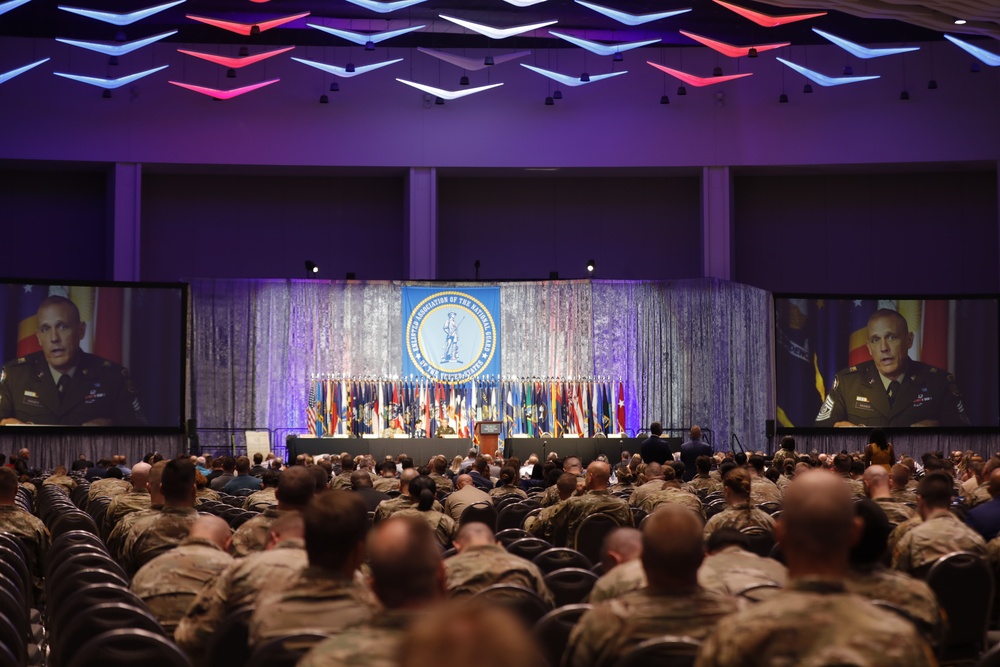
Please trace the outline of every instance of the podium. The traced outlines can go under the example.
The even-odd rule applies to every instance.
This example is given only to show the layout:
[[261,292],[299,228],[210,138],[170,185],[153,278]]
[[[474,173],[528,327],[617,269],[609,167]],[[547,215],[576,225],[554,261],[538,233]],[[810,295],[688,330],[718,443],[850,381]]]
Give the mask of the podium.
[[498,421],[482,421],[476,423],[474,432],[478,440],[480,453],[487,453],[491,455],[495,455],[498,449],[499,441],[499,437],[502,431],[502,422]]

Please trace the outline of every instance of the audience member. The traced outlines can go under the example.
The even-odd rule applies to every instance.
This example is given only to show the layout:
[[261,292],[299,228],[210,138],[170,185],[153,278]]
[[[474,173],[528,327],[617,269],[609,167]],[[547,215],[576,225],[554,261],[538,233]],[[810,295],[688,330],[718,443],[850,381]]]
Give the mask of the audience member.
[[455,478],[455,486],[456,490],[445,499],[444,510],[456,523],[460,522],[462,512],[470,505],[483,502],[493,505],[493,499],[489,494],[476,487],[471,477],[465,473]]
[[588,599],[590,603],[602,602],[642,588],[646,586],[646,577],[641,559],[642,551],[642,532],[633,528],[616,528],[607,535],[602,543],[601,562],[603,573],[590,592]]
[[631,509],[625,501],[611,494],[607,489],[610,476],[610,466],[604,462],[594,461],[588,467],[584,485],[585,493],[580,496],[573,496],[564,501],[550,514],[542,513],[538,515],[536,522],[524,528],[534,535],[550,541],[556,546],[564,546],[574,538],[577,529],[584,518],[597,514],[609,515],[619,526],[627,527],[633,525]]
[[716,530],[723,528],[733,528],[739,530],[753,526],[758,526],[772,531],[774,527],[774,521],[771,516],[762,511],[752,507],[750,503],[751,485],[750,473],[744,469],[738,468],[733,468],[723,477],[723,496],[727,505],[725,509],[709,519],[705,526],[704,532],[706,539]]
[[223,488],[223,492],[230,495],[235,495],[239,492],[249,489],[253,491],[257,491],[261,489],[261,481],[250,473],[250,460],[245,456],[241,456],[236,459],[235,468],[236,476],[227,483]]
[[240,526],[234,534],[231,549],[234,557],[241,557],[264,550],[270,536],[270,526],[277,519],[287,512],[303,512],[315,494],[314,478],[307,468],[296,466],[287,470],[280,475],[275,493],[277,505],[266,509]]
[[497,543],[493,531],[485,524],[471,521],[460,528],[454,540],[454,545],[457,553],[444,561],[447,592],[453,597],[469,596],[493,584],[510,584],[520,586],[536,593],[552,606],[554,601],[538,567],[531,562],[507,552],[505,548]]

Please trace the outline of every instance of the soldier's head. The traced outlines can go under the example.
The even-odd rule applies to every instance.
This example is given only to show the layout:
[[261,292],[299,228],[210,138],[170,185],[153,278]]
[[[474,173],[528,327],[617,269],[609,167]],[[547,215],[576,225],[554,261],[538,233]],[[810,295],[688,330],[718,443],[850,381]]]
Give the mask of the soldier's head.
[[419,472],[414,468],[409,468],[404,470],[400,474],[400,492],[405,495],[409,493],[409,484],[419,476]]
[[561,500],[565,500],[574,494],[577,490],[578,484],[578,480],[577,476],[570,473],[560,473],[557,478],[556,485],[558,494]]
[[161,489],[161,480],[167,461],[160,461],[155,464],[151,465],[148,471],[146,487],[150,494],[150,501],[152,505],[163,504],[164,500]]
[[644,472],[644,476],[647,482],[654,480],[662,480],[664,476],[664,469],[660,464],[654,461],[647,464]]
[[13,468],[7,467],[0,467],[0,504],[7,505],[11,505],[15,502],[18,485],[18,480],[17,475]]
[[195,478],[196,472],[194,467],[187,458],[175,459],[165,462],[160,481],[160,491],[166,505],[178,507],[194,506],[196,494]]
[[365,488],[372,488],[373,484],[370,475],[363,470],[356,470],[350,474],[351,489],[355,491]]
[[730,504],[740,504],[749,501],[751,486],[751,478],[749,472],[742,468],[735,467],[723,475],[723,491],[726,501]]
[[47,363],[58,371],[67,371],[74,367],[77,362],[80,350],[80,342],[85,335],[86,323],[82,322],[78,308],[70,299],[60,296],[49,296],[40,303],[37,313],[36,335]]
[[703,524],[699,516],[687,508],[674,504],[662,504],[644,521],[642,531],[642,563],[650,588],[656,591],[669,591],[677,593],[692,590],[697,586],[697,572],[704,558],[703,541]]
[[994,469],[991,473],[988,479],[988,491],[993,498],[1000,497],[1000,469]]
[[891,525],[883,509],[874,501],[866,499],[855,502],[855,511],[862,523],[861,533],[857,542],[850,552],[850,562],[853,567],[868,568],[880,561],[886,551],[889,536],[892,530]]
[[610,467],[607,463],[599,461],[594,461],[588,466],[585,481],[585,489],[597,491],[606,490],[610,480]]
[[894,377],[906,371],[908,352],[913,343],[913,333],[908,331],[907,323],[904,317],[894,310],[882,308],[872,314],[867,325],[866,345],[878,371],[886,377]]
[[432,507],[435,500],[436,490],[436,482],[428,476],[422,475],[418,475],[408,484],[407,491],[412,501],[416,504],[416,508],[420,511],[429,511]]
[[836,455],[833,460],[833,467],[836,472],[842,475],[846,475],[850,473],[852,460],[849,455],[841,453]]
[[910,479],[911,473],[910,469],[905,465],[898,463],[893,465],[890,472],[891,487],[898,490],[905,489]]
[[248,475],[250,468],[250,461],[248,457],[244,456],[241,456],[236,459],[235,464],[235,469],[238,475]]
[[340,458],[340,467],[343,472],[353,472],[356,468],[356,463],[353,457],[349,454],[343,454]]
[[917,508],[922,518],[926,519],[930,513],[939,510],[947,510],[951,502],[954,487],[952,478],[947,473],[939,472],[934,472],[924,476],[920,481],[917,487]]
[[214,544],[224,551],[228,551],[230,545],[232,540],[232,532],[227,522],[221,518],[213,515],[203,514],[192,525],[188,534],[188,538],[204,539]]
[[470,522],[463,525],[460,529],[454,540],[454,544],[456,551],[460,553],[468,547],[475,546],[496,544],[495,535],[488,525],[480,522]]
[[618,565],[640,558],[642,553],[642,532],[633,528],[616,528],[607,534],[602,544],[601,553],[601,562],[604,567],[606,573]]
[[582,462],[577,456],[567,456],[563,462],[563,471],[569,473],[579,476],[583,474]]
[[711,470],[713,459],[708,456],[703,455],[696,458],[695,465],[699,474],[703,475],[707,475]]
[[702,436],[702,431],[699,425],[695,425],[690,428],[689,434],[690,440],[700,440]]
[[275,493],[279,510],[301,510],[305,508],[314,495],[316,486],[312,475],[307,468],[300,466],[294,466],[289,468],[280,475]]
[[888,497],[890,495],[889,480],[889,472],[882,465],[872,465],[865,470],[862,478],[868,498]]
[[856,518],[850,489],[838,476],[820,471],[808,471],[797,475],[787,488],[783,503],[783,512],[775,527],[775,535],[783,550],[790,573],[794,576],[806,576],[812,574],[843,576],[847,567],[849,550],[856,542],[861,530],[861,520]]
[[[377,524],[372,531],[368,541],[368,551],[373,591],[387,609],[417,608],[426,606],[444,597],[446,592],[445,571],[438,544],[427,522],[417,517],[405,516],[390,518]],[[362,512],[362,520],[367,519]]]
[[661,423],[657,421],[655,421],[650,424],[650,431],[651,435],[657,436],[661,435],[663,431]]
[[286,512],[277,517],[270,525],[269,530],[269,537],[265,549],[270,549],[287,540],[295,539],[300,540],[304,540],[305,534],[305,525],[304,518],[301,512]]
[[474,484],[473,480],[471,476],[466,474],[462,474],[455,478],[455,486],[456,490],[458,490]]
[[306,550],[310,565],[338,574],[345,578],[351,577],[355,569],[363,563],[365,551],[364,541],[368,528],[367,509],[359,496],[349,491],[332,490],[313,497],[304,512]]

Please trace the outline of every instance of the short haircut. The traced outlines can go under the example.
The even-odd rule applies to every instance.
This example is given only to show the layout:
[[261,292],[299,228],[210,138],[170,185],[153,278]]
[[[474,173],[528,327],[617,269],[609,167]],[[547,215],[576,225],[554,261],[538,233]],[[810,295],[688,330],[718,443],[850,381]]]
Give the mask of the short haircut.
[[314,484],[314,490],[317,492],[325,490],[328,486],[330,479],[329,473],[321,466],[317,465],[313,465],[306,468],[312,479]]
[[18,478],[16,473],[13,468],[7,467],[0,467],[0,498],[8,499],[12,499],[16,496],[16,492],[18,487]]
[[169,460],[165,465],[160,481],[160,490],[166,502],[182,502],[188,498],[195,485],[195,477],[196,473],[195,466],[186,458]]
[[951,501],[953,490],[953,480],[947,473],[939,472],[933,472],[922,478],[918,485],[916,493],[923,501],[926,506],[937,509],[948,507]]
[[315,483],[312,475],[307,468],[299,466],[289,468],[279,476],[276,492],[277,499],[284,505],[303,509],[310,501],[315,493]]
[[373,590],[384,606],[390,609],[399,608],[415,600],[432,600],[438,595],[438,573],[441,566],[440,548],[429,525],[420,517],[405,516],[390,518],[377,524],[370,537],[368,547]]
[[57,295],[52,295],[44,299],[38,306],[38,311],[41,311],[43,308],[51,306],[68,306],[75,319],[75,323],[79,323],[81,320],[79,309],[73,301],[63,296]]
[[852,548],[850,554],[850,561],[852,565],[871,565],[880,560],[886,551],[888,538],[893,529],[883,509],[875,502],[869,499],[862,499],[855,502],[855,515],[862,519],[862,530],[858,541]]
[[353,457],[349,454],[345,454],[340,457],[340,464],[342,471],[346,472],[350,472],[356,470],[356,463]]
[[263,461],[263,455],[259,452],[258,452],[253,455],[253,463],[256,465],[260,465]]
[[248,474],[250,467],[250,463],[249,459],[245,456],[241,456],[236,459],[236,463],[235,468],[237,472],[241,475]]
[[391,472],[394,477],[397,471],[396,464],[392,461],[382,461],[377,467],[378,472],[382,473],[385,472]]
[[659,436],[663,431],[661,423],[657,421],[655,421],[650,424],[650,432],[652,435]]
[[690,440],[696,440],[701,439],[702,435],[702,431],[699,425],[695,425],[690,428],[689,434]]
[[261,482],[263,487],[276,487],[278,483],[280,475],[277,471],[270,469],[266,469],[261,476]]
[[124,475],[120,468],[113,466],[108,469],[105,477],[108,478],[123,479]]
[[902,325],[902,331],[904,334],[908,332],[908,325],[906,319],[896,310],[885,308],[879,308],[869,317],[868,324],[869,326],[873,320],[883,317],[892,317],[897,318]]
[[373,487],[373,483],[369,474],[363,470],[356,470],[350,474],[350,479],[352,490],[358,490],[362,488],[369,488]]
[[224,456],[222,459],[222,469],[226,472],[232,472],[235,468],[236,463],[235,459],[231,456]]
[[746,467],[748,459],[746,452],[737,452],[733,454],[733,459],[737,466],[742,467]]
[[765,461],[763,456],[757,455],[756,454],[749,457],[748,461],[750,466],[760,473],[764,472],[765,465]]
[[850,473],[852,461],[851,457],[846,454],[841,453],[836,455],[834,458],[833,465],[835,472],[842,474]]
[[696,468],[700,474],[706,474],[711,471],[712,463],[712,458],[706,455],[702,455],[697,457],[695,463]]
[[304,511],[306,549],[310,565],[321,567],[330,571],[338,571],[343,567],[351,554],[364,539],[368,529],[367,511],[364,503],[359,496],[347,491],[333,490],[314,497]]
[[780,448],[784,449],[790,452],[795,452],[795,441],[794,437],[790,436],[784,436],[780,442]]
[[731,471],[737,469],[737,466],[733,460],[729,459],[726,459],[721,462],[719,466],[720,477],[724,480]]
[[434,456],[430,463],[430,466],[433,472],[437,474],[442,475],[446,472],[448,465],[447,459],[443,456]]
[[557,488],[561,495],[571,494],[576,491],[578,480],[576,476],[570,473],[560,473],[556,482]]

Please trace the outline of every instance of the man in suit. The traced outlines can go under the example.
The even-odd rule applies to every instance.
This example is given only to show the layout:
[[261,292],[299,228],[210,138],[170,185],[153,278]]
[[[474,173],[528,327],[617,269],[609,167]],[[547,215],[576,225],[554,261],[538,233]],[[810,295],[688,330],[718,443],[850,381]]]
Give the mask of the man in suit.
[[658,422],[652,422],[650,426],[650,437],[643,441],[640,449],[640,453],[644,463],[648,464],[654,462],[658,463],[662,465],[668,461],[673,459],[668,443],[660,438],[662,431],[662,425]]
[[978,505],[967,512],[966,523],[988,541],[1000,535],[1000,468],[995,468],[988,477],[987,488],[993,500]]
[[684,469],[683,482],[689,482],[693,479],[697,472],[696,465],[696,461],[699,456],[706,456],[711,457],[713,454],[712,446],[702,441],[702,431],[698,425],[693,425],[690,430],[688,441],[682,444],[681,448],[680,457],[681,462],[684,463]]
[[861,426],[874,427],[927,426],[968,426],[969,422],[953,375],[944,370],[912,360],[907,355],[915,339],[902,315],[892,309],[879,309],[868,319],[866,344],[872,359],[837,373],[833,385],[816,419],[815,426]]

